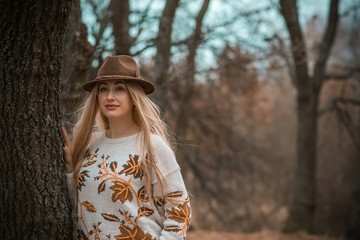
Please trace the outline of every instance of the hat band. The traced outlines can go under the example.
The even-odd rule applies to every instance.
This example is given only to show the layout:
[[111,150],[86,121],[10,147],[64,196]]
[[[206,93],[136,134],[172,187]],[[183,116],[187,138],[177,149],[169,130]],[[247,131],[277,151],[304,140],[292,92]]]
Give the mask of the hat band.
[[124,75],[102,75],[104,76],[99,76],[95,79],[96,81],[101,80],[105,80],[122,79],[128,79],[141,80],[145,80],[141,77],[126,76]]

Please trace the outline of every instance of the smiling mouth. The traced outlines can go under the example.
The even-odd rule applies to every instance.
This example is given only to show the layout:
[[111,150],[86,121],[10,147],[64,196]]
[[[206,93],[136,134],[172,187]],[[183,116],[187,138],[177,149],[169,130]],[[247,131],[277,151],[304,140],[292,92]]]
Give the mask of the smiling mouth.
[[105,107],[109,109],[113,109],[119,107],[118,105],[105,105]]

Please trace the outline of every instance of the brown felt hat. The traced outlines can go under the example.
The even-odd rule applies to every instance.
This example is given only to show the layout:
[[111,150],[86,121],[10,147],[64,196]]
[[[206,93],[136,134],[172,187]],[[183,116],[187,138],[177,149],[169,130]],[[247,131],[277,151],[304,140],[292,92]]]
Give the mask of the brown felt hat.
[[86,91],[91,91],[98,82],[112,80],[116,80],[120,79],[121,80],[134,82],[140,84],[144,90],[145,93],[148,94],[153,93],[155,89],[154,85],[150,82],[146,80],[141,77],[139,69],[136,62],[132,57],[125,55],[118,55],[116,56],[110,56],[106,57],[102,65],[98,71],[96,79],[90,81],[84,84],[83,87]]

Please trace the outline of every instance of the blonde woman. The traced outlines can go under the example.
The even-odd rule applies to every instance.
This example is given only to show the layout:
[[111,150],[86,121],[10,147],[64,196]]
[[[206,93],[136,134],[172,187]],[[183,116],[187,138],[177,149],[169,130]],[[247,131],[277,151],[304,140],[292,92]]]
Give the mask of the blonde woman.
[[96,79],[84,84],[83,88],[91,93],[81,109],[79,119],[74,128],[71,143],[64,128],[62,130],[68,187],[76,218],[76,234],[78,239],[117,239],[166,240],[185,239],[187,230],[190,224],[191,214],[189,199],[180,170],[175,158],[167,128],[159,115],[159,108],[146,96],[155,90],[153,84],[142,78],[135,60],[128,56],[121,55],[107,57],[98,72]]

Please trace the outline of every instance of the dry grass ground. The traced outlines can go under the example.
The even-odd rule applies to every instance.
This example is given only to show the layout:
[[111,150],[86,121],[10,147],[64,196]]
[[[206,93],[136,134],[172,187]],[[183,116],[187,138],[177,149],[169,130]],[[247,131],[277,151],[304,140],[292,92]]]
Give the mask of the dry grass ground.
[[197,231],[192,231],[187,233],[187,240],[342,240],[342,238],[334,238],[323,236],[318,236],[310,235],[302,233],[292,234],[286,234],[278,232],[272,231],[264,231],[257,233],[223,233],[219,232]]

